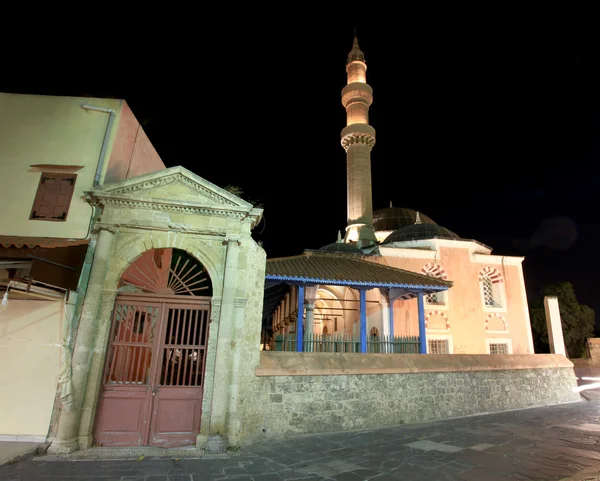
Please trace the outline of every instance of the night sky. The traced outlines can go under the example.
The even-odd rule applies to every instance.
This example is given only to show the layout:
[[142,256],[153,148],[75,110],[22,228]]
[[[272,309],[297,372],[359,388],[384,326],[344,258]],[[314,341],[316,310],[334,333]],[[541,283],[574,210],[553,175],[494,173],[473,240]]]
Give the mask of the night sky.
[[[294,255],[335,241],[346,220],[346,158],[338,137],[346,121],[340,93],[346,82],[345,64],[355,25],[368,68],[366,78],[375,91],[369,118],[378,135],[372,154],[373,208],[393,206],[417,209],[461,236],[492,246],[494,254],[525,255],[524,272],[531,303],[544,284],[571,280],[580,301],[595,308],[600,322],[598,275],[600,160],[600,42],[594,31],[579,24],[503,21],[489,14],[476,23],[467,19],[448,21],[441,14],[436,18],[403,16],[392,26],[342,19],[318,25],[306,21],[292,27],[288,21],[220,23],[190,30],[186,24],[173,33],[139,29],[136,41],[98,34],[96,42],[73,42],[69,35],[50,43],[43,42],[27,53],[29,62],[14,69],[9,51],[0,80],[0,91],[42,94],[125,98],[167,166],[182,165],[219,186],[236,185],[265,206],[264,220],[255,230],[255,238],[262,241],[268,257]],[[104,40],[111,38],[107,57]]]

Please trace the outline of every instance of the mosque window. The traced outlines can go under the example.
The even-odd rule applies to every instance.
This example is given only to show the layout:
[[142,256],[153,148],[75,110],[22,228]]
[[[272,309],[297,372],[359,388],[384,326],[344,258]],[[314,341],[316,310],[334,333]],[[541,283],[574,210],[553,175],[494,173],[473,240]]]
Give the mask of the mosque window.
[[493,355],[501,355],[512,354],[512,348],[510,339],[486,339],[486,343],[487,353]]
[[451,336],[447,335],[431,335],[427,334],[427,354],[451,354],[453,349],[452,348],[452,340]]
[[500,272],[496,268],[486,267],[480,272],[479,277],[480,289],[484,307],[488,309],[504,308],[504,293],[502,288],[503,278]]
[[[431,277],[437,278],[445,280],[447,279],[444,268],[438,263],[427,263],[422,269],[421,273],[422,273]],[[443,291],[438,292],[430,293],[425,298],[426,303],[430,305],[442,306],[446,304],[447,292]]]
[[491,307],[496,307],[496,301],[494,297],[493,286],[491,279],[485,277],[482,282],[483,284],[484,302],[486,306]]

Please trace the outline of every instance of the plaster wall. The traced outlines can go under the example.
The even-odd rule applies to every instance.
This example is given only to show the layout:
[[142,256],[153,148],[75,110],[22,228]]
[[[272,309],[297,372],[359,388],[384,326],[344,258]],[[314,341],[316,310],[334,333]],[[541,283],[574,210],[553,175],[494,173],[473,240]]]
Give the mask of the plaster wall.
[[[92,209],[83,198],[83,192],[91,188],[109,115],[104,113],[86,111],[80,107],[85,103],[117,110],[117,125],[122,104],[121,100],[0,93],[0,190],[3,200],[3,207],[0,211],[1,235],[71,238],[86,238]],[[78,177],[66,222],[56,222],[41,220],[29,220],[41,173],[47,171],[64,172],[65,167],[72,169],[66,172],[75,172]],[[44,164],[48,167],[32,167]]]
[[7,305],[0,307],[0,435],[28,435],[47,437],[61,366],[62,346],[65,336],[65,328],[72,314],[72,306],[61,301],[31,300],[10,299]]
[[[109,99],[0,93],[0,189],[4,205],[0,212],[1,235],[71,238],[85,238],[89,233],[89,225],[92,209],[84,198],[84,192],[91,190],[109,117],[107,113],[85,110],[80,105],[87,104],[112,109],[116,112],[100,182],[108,182],[166,168],[125,101],[116,99]],[[58,172],[73,173],[77,175],[74,192],[66,221],[62,222],[29,219],[42,172]]]
[[122,109],[104,179],[104,184],[164,169],[165,165],[129,106],[126,102],[123,102]]
[[[468,248],[440,247],[435,260],[419,258],[401,257],[386,257],[385,261],[388,265],[419,273],[425,264],[432,262],[441,263],[449,280],[455,283],[445,294],[446,299],[444,305],[429,304],[425,302],[425,313],[430,319],[428,323],[428,333],[432,335],[452,335],[453,354],[487,354],[486,339],[509,339],[512,347],[512,353],[519,354],[533,353],[530,344],[531,331],[522,276],[521,265],[512,263],[497,264],[495,261],[488,264],[481,262],[474,262]],[[491,308],[484,305],[480,287],[479,276],[480,270],[489,265],[502,273],[503,281],[500,286],[503,297],[503,307]],[[409,300],[396,300],[394,307],[394,323],[396,335],[418,335],[418,315],[416,298]],[[441,312],[449,320],[450,329],[438,329],[444,325],[443,316],[435,311]],[[486,331],[486,318],[491,315],[488,326]],[[479,254],[478,259],[485,257]]]

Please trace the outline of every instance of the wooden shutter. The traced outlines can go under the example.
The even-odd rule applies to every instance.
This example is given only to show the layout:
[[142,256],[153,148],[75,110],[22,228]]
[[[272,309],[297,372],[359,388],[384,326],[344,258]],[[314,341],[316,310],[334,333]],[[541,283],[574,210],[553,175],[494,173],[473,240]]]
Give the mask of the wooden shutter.
[[42,173],[36,196],[31,214],[30,219],[53,221],[65,221],[68,213],[72,197],[77,176],[73,174],[47,173]]

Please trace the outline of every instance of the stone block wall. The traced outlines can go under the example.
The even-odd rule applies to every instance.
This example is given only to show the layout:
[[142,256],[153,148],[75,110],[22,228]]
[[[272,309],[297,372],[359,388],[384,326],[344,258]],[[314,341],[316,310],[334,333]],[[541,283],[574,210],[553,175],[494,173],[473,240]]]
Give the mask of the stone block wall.
[[596,364],[600,364],[600,338],[587,338],[587,347],[588,355],[590,362]]
[[413,355],[308,354],[263,352],[257,374],[254,408],[264,414],[262,430],[258,435],[281,437],[299,434],[369,428],[435,420],[470,415],[578,401],[581,397],[572,389],[577,386],[572,363],[560,355],[523,355],[501,356],[479,355],[437,355],[433,356]]

